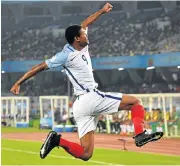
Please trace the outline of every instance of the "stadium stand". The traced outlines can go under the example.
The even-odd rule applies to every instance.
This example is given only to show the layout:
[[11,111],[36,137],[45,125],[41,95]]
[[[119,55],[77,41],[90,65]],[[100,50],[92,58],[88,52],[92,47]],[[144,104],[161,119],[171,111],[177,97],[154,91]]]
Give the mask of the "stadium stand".
[[[89,50],[92,57],[109,56],[127,56],[153,54],[168,52],[180,51],[180,8],[175,8],[174,10],[167,12],[162,8],[151,11],[139,11],[137,14],[131,15],[127,12],[123,11],[111,13],[108,18],[103,17],[99,21],[89,28],[89,32],[90,46]],[[49,16],[45,17],[39,17],[37,16],[26,18],[18,24],[13,25],[14,23],[14,19],[8,20],[2,17],[2,60],[23,60],[44,59],[52,57],[57,52],[61,50],[66,42],[64,38],[64,29],[71,24],[78,24],[89,15],[84,15],[66,15],[62,16],[57,20],[53,20],[53,18]],[[8,27],[11,27],[8,32]]]

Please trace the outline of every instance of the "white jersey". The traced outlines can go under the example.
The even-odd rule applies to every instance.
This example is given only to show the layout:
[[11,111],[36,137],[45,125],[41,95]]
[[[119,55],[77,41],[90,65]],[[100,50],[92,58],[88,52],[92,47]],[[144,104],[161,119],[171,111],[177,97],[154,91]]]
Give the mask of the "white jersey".
[[93,75],[92,69],[92,65],[88,50],[88,46],[87,46],[80,51],[74,49],[71,45],[67,44],[66,44],[61,52],[58,53],[50,59],[49,59],[45,61],[49,68],[52,68],[57,67],[61,65],[63,66],[66,72],[66,73],[70,80],[73,85],[74,89],[74,95],[78,95],[86,93],[92,90],[93,89],[98,87],[98,85],[95,81]]

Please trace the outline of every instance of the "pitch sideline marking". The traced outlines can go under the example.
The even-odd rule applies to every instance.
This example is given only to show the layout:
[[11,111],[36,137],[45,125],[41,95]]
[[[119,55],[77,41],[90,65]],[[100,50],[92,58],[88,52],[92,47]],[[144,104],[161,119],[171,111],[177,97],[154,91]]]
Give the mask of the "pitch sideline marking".
[[[26,153],[30,154],[39,155],[39,153],[31,151],[26,151],[18,149],[4,148],[2,148],[2,150],[13,151]],[[62,158],[66,159],[77,160],[76,158],[63,156],[55,155],[50,154],[49,156],[51,157],[58,158]],[[93,160],[89,160],[89,162],[96,163],[97,164],[112,165],[116,165],[118,164],[108,163],[100,161]],[[124,165],[120,165],[118,166],[122,166]]]

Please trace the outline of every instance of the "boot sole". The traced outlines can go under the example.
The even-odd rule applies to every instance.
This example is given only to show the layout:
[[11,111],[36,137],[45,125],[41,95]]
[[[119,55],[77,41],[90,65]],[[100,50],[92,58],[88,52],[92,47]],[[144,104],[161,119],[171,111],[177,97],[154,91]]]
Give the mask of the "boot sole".
[[136,146],[140,147],[148,143],[149,142],[153,142],[158,140],[163,136],[163,132],[157,132],[152,134],[150,134],[152,135],[148,138],[144,140],[137,142],[136,141]]

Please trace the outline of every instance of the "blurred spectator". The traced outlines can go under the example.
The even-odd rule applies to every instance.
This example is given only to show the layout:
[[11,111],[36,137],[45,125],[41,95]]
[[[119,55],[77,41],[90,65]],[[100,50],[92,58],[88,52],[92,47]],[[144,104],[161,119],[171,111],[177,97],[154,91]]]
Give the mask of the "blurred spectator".
[[151,117],[150,112],[145,109],[145,113],[144,122],[144,128],[146,129],[147,133],[151,134],[152,133],[151,124],[150,126],[151,122]]
[[67,122],[68,118],[68,115],[66,110],[63,110],[62,114],[61,123],[61,125],[62,123],[64,127],[65,126]]
[[73,107],[71,101],[69,104],[69,118],[71,125],[76,125],[76,124],[73,113]]
[[111,129],[111,133],[119,134],[121,132],[119,118],[118,117],[118,113],[112,115],[113,117],[112,116],[112,121],[110,123]]
[[106,127],[105,116],[103,115],[99,115],[99,118],[97,126],[97,131],[101,133],[103,133],[107,131]]
[[178,135],[177,131],[178,129],[178,123],[180,119],[180,118],[177,111],[176,112],[176,107],[173,107],[173,110],[170,116],[170,118],[168,122],[168,128],[170,135]]
[[54,111],[54,121],[57,122],[55,123],[59,125],[61,122],[61,117],[62,119],[61,113],[59,108],[56,108]]

